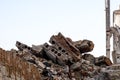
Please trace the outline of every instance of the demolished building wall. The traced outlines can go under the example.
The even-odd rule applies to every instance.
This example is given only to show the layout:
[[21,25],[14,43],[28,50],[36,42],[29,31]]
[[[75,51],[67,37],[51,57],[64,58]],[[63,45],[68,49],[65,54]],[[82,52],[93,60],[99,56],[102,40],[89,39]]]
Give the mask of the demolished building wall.
[[[92,51],[94,47],[94,43],[93,42],[89,40],[85,40],[73,41],[69,38],[64,36],[60,33],[57,34],[59,35],[54,35],[51,37],[49,41],[51,43],[44,43],[43,45],[39,45],[39,46],[34,45],[31,47],[18,41],[16,43],[16,48],[17,46],[18,50],[16,50],[7,51],[0,49],[0,79],[3,80],[7,79],[8,80],[117,80],[118,76],[119,78],[119,74],[118,72],[117,76],[113,73],[120,70],[117,70],[119,69],[114,70],[110,67],[108,67],[112,65],[112,63],[109,58],[105,57],[106,56],[95,57],[91,54],[86,53]],[[113,74],[111,75],[110,74],[111,69]],[[114,78],[110,78],[112,77],[110,76],[115,76]]]

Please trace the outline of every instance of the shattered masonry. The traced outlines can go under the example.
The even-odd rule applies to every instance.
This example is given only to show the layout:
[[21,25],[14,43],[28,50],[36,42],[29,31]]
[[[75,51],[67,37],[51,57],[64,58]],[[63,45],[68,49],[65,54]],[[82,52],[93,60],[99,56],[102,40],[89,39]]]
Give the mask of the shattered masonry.
[[45,43],[42,45],[37,45],[39,46],[33,45],[31,47],[18,41],[16,43],[17,50],[12,49],[11,51],[6,51],[2,49],[0,49],[0,80],[119,80],[120,76],[120,65],[118,64],[112,64],[112,63],[109,58],[105,57],[106,56],[94,57],[93,55],[86,53],[92,51],[94,47],[94,43],[92,41],[88,40],[71,41],[73,40],[71,38],[65,37],[60,33],[57,34],[59,35],[54,35],[50,38],[49,42],[51,43]]

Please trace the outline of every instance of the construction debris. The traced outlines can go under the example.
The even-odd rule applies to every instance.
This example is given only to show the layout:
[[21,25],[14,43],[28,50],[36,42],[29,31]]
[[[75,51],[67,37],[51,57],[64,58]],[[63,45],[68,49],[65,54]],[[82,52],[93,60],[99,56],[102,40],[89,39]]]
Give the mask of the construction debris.
[[82,40],[74,42],[75,47],[77,47],[80,51],[82,53],[89,52],[93,50],[94,46],[93,42],[89,40],[85,40],[81,41]]
[[[49,42],[51,43],[45,43],[42,45],[37,45],[39,46],[33,45],[31,47],[18,41],[16,42],[16,46],[18,49],[19,50],[14,50],[8,51],[13,53],[22,60],[26,61],[26,62],[31,64],[35,66],[39,71],[40,77],[40,79],[35,79],[38,80],[118,80],[117,78],[119,77],[117,73],[114,72],[120,72],[119,69],[114,69],[115,66],[111,66],[112,64],[112,63],[109,58],[105,57],[106,56],[94,57],[93,55],[86,53],[92,51],[94,47],[94,43],[93,42],[89,40],[85,40],[73,41],[69,38],[64,37],[61,33],[58,33],[58,35],[54,35],[50,38]],[[112,74],[110,74],[110,71],[112,71]],[[114,76],[114,78],[110,78],[113,76]],[[21,78],[23,79],[21,80],[27,80],[25,79]],[[0,60],[0,64],[2,63]]]

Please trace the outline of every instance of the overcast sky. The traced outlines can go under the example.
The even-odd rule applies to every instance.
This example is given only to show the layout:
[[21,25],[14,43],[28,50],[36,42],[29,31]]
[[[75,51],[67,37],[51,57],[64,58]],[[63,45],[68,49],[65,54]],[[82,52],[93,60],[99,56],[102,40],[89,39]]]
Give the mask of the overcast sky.
[[[20,41],[30,46],[33,44],[35,45],[39,45],[49,41],[49,40],[52,35],[56,35],[59,32],[61,32],[64,36],[69,37],[73,40],[73,41],[86,39],[91,40],[94,42],[95,46],[94,50],[91,52],[90,53],[94,54],[96,56],[105,55],[105,7],[105,0],[0,0],[0,47],[5,49],[8,50],[12,49],[13,48],[17,49],[15,46],[16,41]],[[114,10],[119,8],[120,0],[111,0],[111,12]]]

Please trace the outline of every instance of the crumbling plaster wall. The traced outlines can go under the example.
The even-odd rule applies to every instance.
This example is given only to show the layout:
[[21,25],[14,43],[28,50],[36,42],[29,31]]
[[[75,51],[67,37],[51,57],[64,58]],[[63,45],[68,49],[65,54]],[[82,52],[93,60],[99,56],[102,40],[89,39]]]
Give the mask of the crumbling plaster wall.
[[28,63],[17,56],[13,53],[8,51],[2,50],[0,47],[0,80],[40,80],[40,74],[37,68],[33,65],[29,63]]

